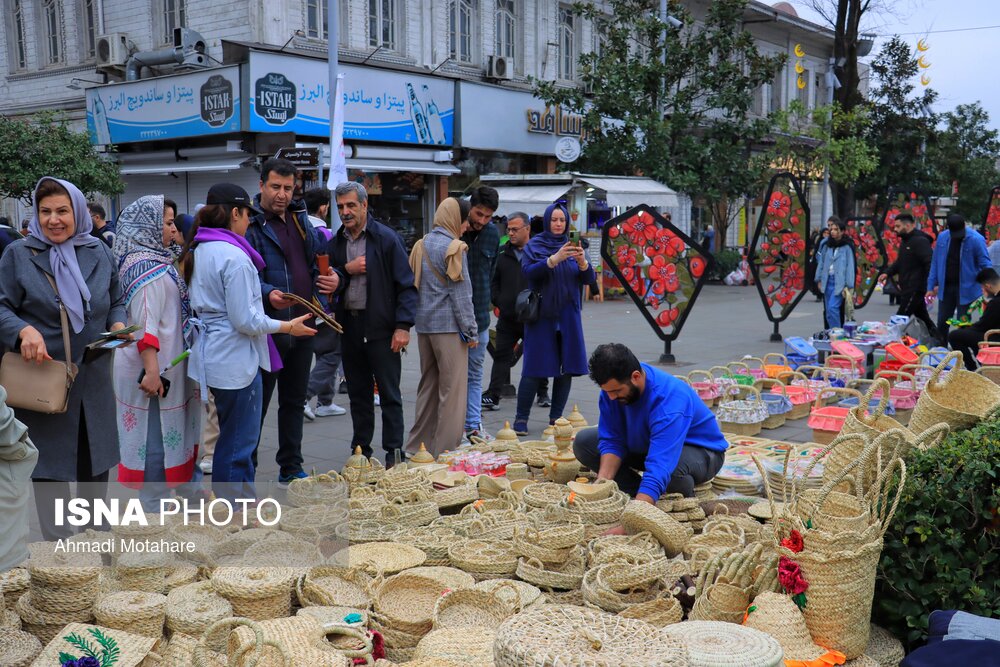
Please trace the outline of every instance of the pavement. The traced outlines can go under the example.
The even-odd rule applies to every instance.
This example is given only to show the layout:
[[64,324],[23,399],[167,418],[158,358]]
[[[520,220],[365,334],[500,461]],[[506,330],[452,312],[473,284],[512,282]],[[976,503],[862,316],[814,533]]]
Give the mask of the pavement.
[[[677,364],[661,366],[668,372],[679,375],[735,360],[747,355],[760,357],[769,352],[784,352],[783,343],[768,341],[774,325],[767,318],[755,287],[708,285],[702,291],[672,349]],[[588,351],[605,342],[620,342],[630,347],[641,361],[658,365],[664,346],[634,304],[626,297],[600,303],[591,301],[584,304],[582,314],[585,339]],[[303,451],[307,473],[340,469],[350,454],[352,427],[349,413],[342,416],[318,418],[304,425]],[[822,304],[808,293],[780,328],[781,335],[807,337],[822,328]],[[275,480],[278,472],[274,459],[277,447],[277,401],[275,396],[264,422],[257,480]],[[419,360],[416,343],[412,340],[409,354],[403,356],[402,383],[405,427],[407,432],[413,421],[419,374]],[[599,389],[586,377],[574,378],[566,414],[576,405],[592,426],[597,424]],[[811,441],[812,433],[804,420],[797,420],[781,428],[763,432],[762,437],[798,442]],[[494,434],[514,417],[515,399],[503,399],[499,410],[483,413],[484,428]],[[888,305],[888,296],[876,294],[865,308],[857,313],[856,320],[886,320],[897,308]],[[548,409],[535,406],[529,422],[529,438],[538,437],[547,425]],[[376,406],[376,430],[373,447],[381,459],[381,417]],[[517,386],[520,376],[520,363],[512,371],[512,383]],[[346,395],[337,395],[337,403],[349,409]],[[488,356],[485,371],[487,385],[492,361]]]

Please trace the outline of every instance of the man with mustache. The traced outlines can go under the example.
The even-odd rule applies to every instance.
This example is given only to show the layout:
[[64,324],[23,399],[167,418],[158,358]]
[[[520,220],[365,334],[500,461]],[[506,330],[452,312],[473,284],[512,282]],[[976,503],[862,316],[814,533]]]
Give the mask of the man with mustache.
[[589,360],[590,377],[601,389],[599,426],[581,430],[574,441],[575,456],[585,467],[598,472],[598,480],[614,479],[622,491],[639,500],[654,504],[664,493],[677,493],[693,498],[695,486],[711,480],[722,467],[728,445],[714,416],[690,386],[661,370],[640,362],[626,346],[616,343],[599,345]]

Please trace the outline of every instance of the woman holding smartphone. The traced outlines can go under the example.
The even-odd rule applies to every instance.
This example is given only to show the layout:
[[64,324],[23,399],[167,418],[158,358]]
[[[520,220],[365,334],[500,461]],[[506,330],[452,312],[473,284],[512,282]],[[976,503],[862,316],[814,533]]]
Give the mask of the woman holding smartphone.
[[187,284],[174,266],[182,248],[175,242],[175,223],[166,221],[163,195],[152,195],[141,198],[124,209],[118,219],[113,251],[116,258],[130,324],[138,326],[137,344],[117,350],[114,357],[114,382],[121,461],[117,479],[127,486],[138,487],[145,512],[159,512],[159,500],[169,496],[168,489],[192,481],[200,428],[200,418],[196,383],[187,378],[187,362],[181,357],[192,341],[191,311]]
[[206,390],[214,396],[219,422],[219,434],[213,457],[213,488],[218,498],[255,498],[255,468],[252,459],[260,434],[263,391],[261,370],[274,371],[280,369],[280,358],[269,335],[278,333],[312,337],[317,332],[304,323],[313,316],[308,314],[289,321],[281,321],[265,316],[258,274],[265,262],[244,237],[249,224],[251,198],[240,186],[221,182],[209,189],[206,206],[197,213],[193,235],[182,255],[185,276],[191,287],[191,306],[197,316],[195,340],[190,360],[189,374],[200,384],[203,400],[207,400]]
[[587,374],[587,355],[582,331],[581,308],[581,287],[595,281],[595,275],[579,242],[570,241],[568,212],[561,204],[551,204],[544,213],[544,231],[531,239],[525,247],[521,261],[530,288],[540,294],[540,316],[538,321],[524,325],[522,375],[517,395],[517,410],[513,429],[520,435],[527,435],[531,405],[543,378],[554,377],[549,418],[550,425],[563,414],[569,395],[572,377]]

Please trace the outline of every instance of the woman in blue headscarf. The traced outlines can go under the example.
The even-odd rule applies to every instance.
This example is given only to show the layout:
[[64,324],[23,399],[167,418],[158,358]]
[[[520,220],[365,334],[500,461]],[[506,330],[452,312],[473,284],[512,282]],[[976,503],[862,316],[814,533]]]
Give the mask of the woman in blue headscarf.
[[111,355],[106,353],[94,357],[84,355],[86,345],[98,339],[102,332],[123,329],[126,317],[117,268],[110,248],[90,234],[93,225],[83,193],[69,182],[45,176],[38,182],[34,196],[35,211],[27,237],[11,244],[0,258],[0,344],[10,350],[18,350],[26,360],[41,362],[47,359],[66,360],[59,305],[65,306],[72,360],[79,369],[69,395],[67,411],[60,414],[47,414],[19,408],[14,413],[27,426],[40,455],[32,479],[48,483],[35,486],[36,499],[43,536],[48,540],[68,536],[72,528],[54,526],[55,498],[70,498],[70,481],[89,482],[98,486],[78,494],[90,496],[107,483],[109,470],[120,461],[111,373]]
[[118,218],[113,252],[119,263],[119,272],[130,323],[140,327],[137,345],[117,352],[113,363],[121,460],[118,471],[118,482],[141,489],[140,496],[147,512],[159,511],[159,498],[169,497],[168,489],[193,480],[197,438],[200,434],[200,411],[195,382],[187,378],[187,360],[170,365],[191,347],[193,333],[187,284],[174,265],[183,250],[175,239],[175,225],[165,217],[165,203],[162,194],[142,197],[124,209]]
[[582,247],[569,241],[569,216],[564,206],[555,203],[545,210],[543,232],[532,238],[525,247],[521,261],[530,288],[540,294],[540,316],[538,321],[524,325],[522,375],[517,395],[517,410],[513,429],[520,435],[528,435],[527,424],[533,400],[542,379],[550,377],[554,378],[549,419],[550,424],[562,415],[568,399],[572,377],[587,374],[587,357],[581,322],[581,287],[596,280]]

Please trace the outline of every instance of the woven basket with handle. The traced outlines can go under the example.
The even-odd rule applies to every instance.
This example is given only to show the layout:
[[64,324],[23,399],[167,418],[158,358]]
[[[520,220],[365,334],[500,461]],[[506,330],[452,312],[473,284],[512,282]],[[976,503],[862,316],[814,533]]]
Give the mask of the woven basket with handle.
[[957,367],[949,372],[944,380],[939,376],[950,361],[961,364],[961,352],[952,352],[935,368],[915,407],[909,426],[912,431],[919,433],[938,423],[947,423],[952,430],[964,430],[972,427],[981,420],[997,415],[1000,410],[1000,386],[979,375]]

